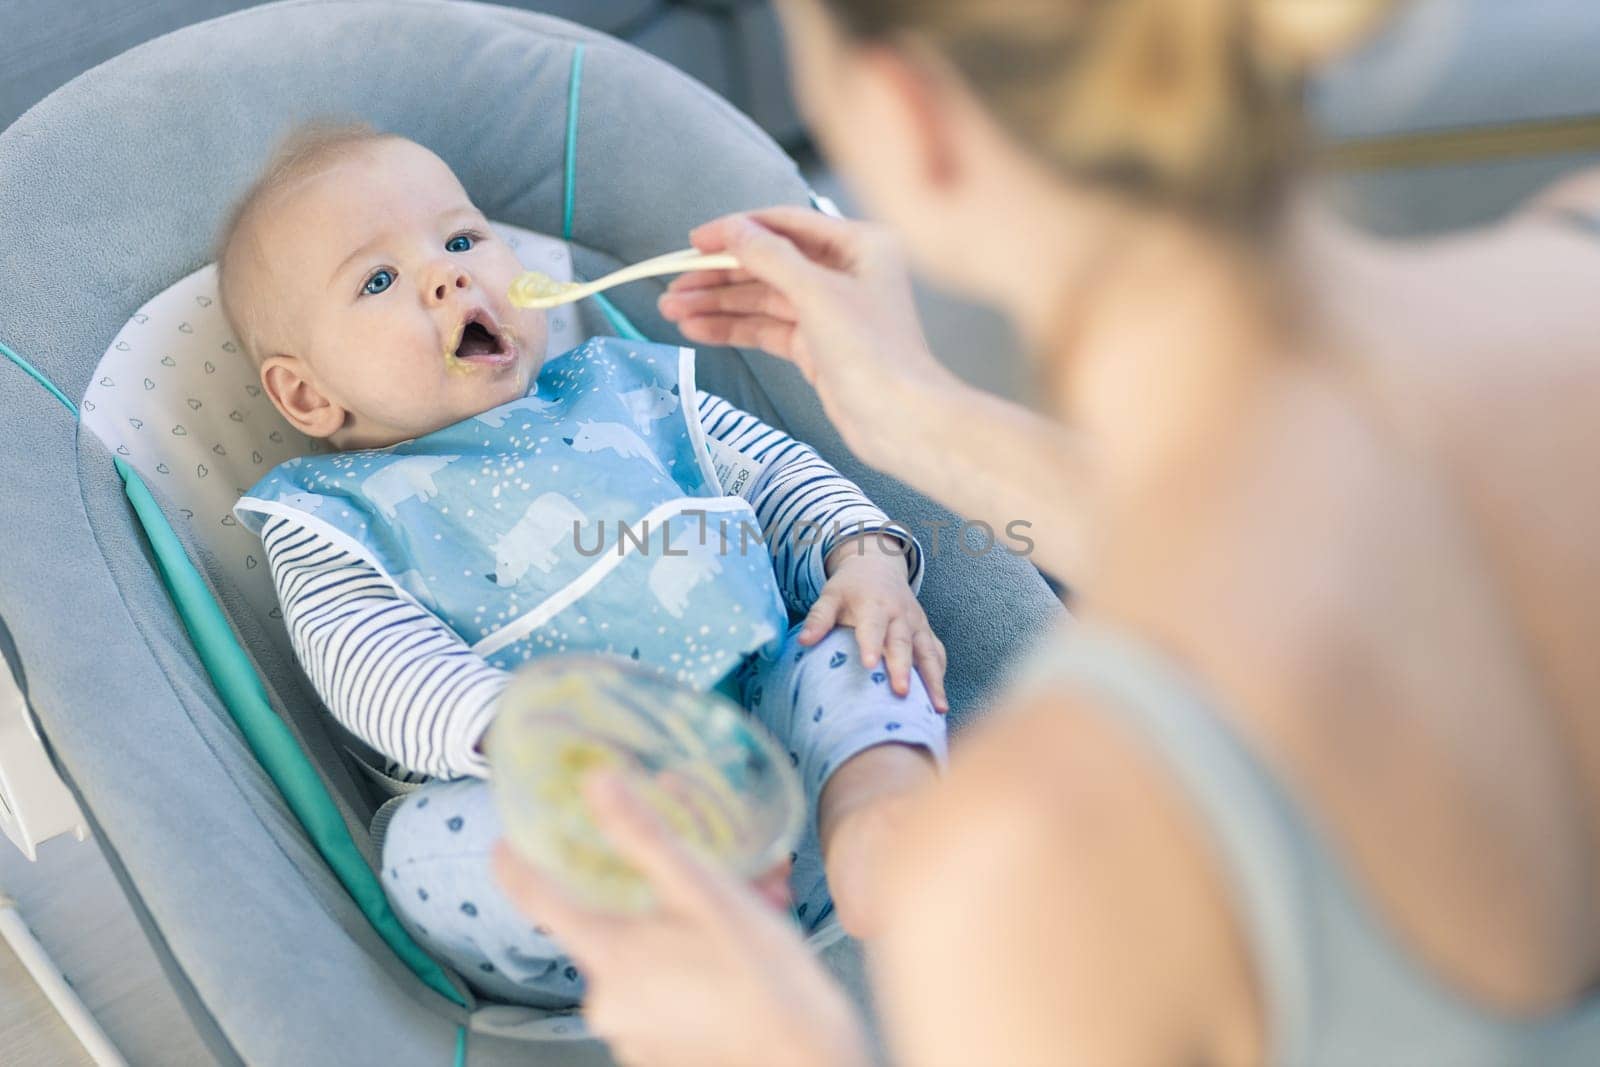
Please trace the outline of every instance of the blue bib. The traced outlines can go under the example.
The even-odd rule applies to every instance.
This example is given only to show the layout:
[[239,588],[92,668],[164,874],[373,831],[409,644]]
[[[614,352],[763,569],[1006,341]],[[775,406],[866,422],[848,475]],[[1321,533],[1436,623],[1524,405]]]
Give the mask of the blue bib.
[[787,616],[757,519],[748,502],[722,493],[699,422],[693,350],[598,337],[546,363],[528,395],[447,428],[386,449],[309,456],[283,463],[235,505],[239,520],[259,534],[267,516],[290,517],[374,565],[403,594],[439,617],[490,663],[507,669],[546,652],[606,652],[636,659],[689,684],[708,689],[744,659],[786,632]]

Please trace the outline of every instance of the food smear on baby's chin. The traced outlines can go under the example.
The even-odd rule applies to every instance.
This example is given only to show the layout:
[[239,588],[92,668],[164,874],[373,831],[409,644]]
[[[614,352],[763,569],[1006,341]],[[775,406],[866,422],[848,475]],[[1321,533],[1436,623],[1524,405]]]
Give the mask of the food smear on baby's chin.
[[[482,368],[476,364],[461,359],[455,354],[460,346],[467,323],[463,323],[455,328],[444,348],[444,354],[447,370],[455,374],[467,374]],[[506,351],[512,355],[514,361],[520,368],[521,360],[516,358],[519,354],[517,334],[509,328],[502,326],[499,330],[499,335]]]
[[468,373],[468,368],[456,355],[464,334],[465,322],[455,328],[452,334],[447,340],[444,347],[444,355],[447,367],[451,373]]

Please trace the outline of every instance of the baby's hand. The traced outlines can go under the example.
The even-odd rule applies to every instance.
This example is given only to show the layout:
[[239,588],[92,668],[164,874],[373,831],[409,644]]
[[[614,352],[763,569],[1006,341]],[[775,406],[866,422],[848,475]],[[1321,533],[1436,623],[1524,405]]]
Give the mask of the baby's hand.
[[[823,565],[829,578],[805,621],[798,638],[803,645],[814,645],[840,624],[854,626],[862,663],[869,669],[877,665],[881,653],[886,662],[892,690],[903,697],[908,691],[913,660],[937,710],[948,711],[943,682],[946,664],[945,648],[931,629],[926,616],[909,585],[906,560],[897,540],[886,535],[870,534],[864,546],[854,538],[834,546]],[[887,544],[873,543],[881,537]]]

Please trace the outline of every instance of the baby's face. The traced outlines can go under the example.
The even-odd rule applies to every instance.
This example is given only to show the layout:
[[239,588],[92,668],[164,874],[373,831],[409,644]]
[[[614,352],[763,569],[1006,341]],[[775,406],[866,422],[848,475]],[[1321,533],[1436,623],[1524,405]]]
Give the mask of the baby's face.
[[407,141],[389,140],[368,145],[297,187],[263,227],[262,244],[271,279],[264,292],[244,297],[281,300],[274,317],[283,324],[301,375],[346,417],[331,438],[339,448],[379,448],[418,437],[523,396],[544,360],[548,329],[542,312],[513,308],[506,294],[522,267],[511,249],[496,238],[448,166],[426,149]]

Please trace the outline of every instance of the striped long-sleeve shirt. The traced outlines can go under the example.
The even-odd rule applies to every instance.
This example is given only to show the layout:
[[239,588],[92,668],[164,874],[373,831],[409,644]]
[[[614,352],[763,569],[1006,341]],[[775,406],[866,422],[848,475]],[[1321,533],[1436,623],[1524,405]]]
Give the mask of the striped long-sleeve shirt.
[[[263,525],[262,539],[293,648],[304,670],[331,713],[348,729],[393,762],[382,770],[405,778],[486,776],[488,767],[477,747],[493,716],[508,674],[477,655],[455,631],[402,593],[370,563],[291,519],[274,516]],[[698,411],[725,492],[750,502],[774,558],[775,576],[788,607],[799,614],[810,609],[825,582],[824,560],[840,540],[878,529],[906,542],[909,582],[918,591],[924,569],[920,547],[854,485],[810,448],[718,397],[701,392]]]

